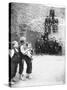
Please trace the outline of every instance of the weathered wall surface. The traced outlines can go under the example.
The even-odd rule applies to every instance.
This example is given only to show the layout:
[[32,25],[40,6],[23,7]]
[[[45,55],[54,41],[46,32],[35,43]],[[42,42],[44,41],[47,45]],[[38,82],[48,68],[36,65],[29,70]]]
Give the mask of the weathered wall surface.
[[[33,41],[34,41],[36,35],[34,35],[34,37],[28,34],[32,34],[28,32],[30,31],[29,30],[33,31],[34,32],[41,32],[43,35],[44,31],[44,23],[46,16],[50,15],[49,14],[49,10],[52,8],[55,10],[55,15],[57,19],[58,17],[59,22],[58,29],[58,33],[54,34],[52,34],[51,33],[50,38],[52,37],[55,37],[57,40],[62,42],[63,44],[63,48],[66,48],[64,47],[65,43],[65,9],[63,8],[59,8],[50,7],[38,4],[26,4],[22,3],[24,4],[20,3],[12,3],[12,6],[11,11],[12,9],[11,14],[11,31],[12,33],[16,32],[18,36],[19,37],[24,35],[22,33],[26,31],[27,32],[26,37],[27,37],[27,41],[30,41],[28,40],[32,41],[32,38],[34,38]],[[13,39],[12,40],[17,37],[12,37]],[[20,34],[18,33],[23,32]],[[18,26],[22,25],[21,26],[21,27]]]

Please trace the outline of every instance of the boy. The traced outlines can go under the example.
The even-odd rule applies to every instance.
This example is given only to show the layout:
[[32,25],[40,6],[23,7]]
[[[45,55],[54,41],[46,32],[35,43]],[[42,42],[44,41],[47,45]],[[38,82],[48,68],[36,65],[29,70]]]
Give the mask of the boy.
[[10,86],[16,82],[16,80],[14,78],[16,74],[18,63],[19,63],[21,59],[20,58],[18,47],[18,42],[17,41],[13,41],[12,43],[13,47],[14,48],[10,49],[9,56],[9,86]]
[[[24,42],[23,45],[20,46],[20,48],[22,55],[24,61],[25,59],[25,61],[27,65],[26,73],[26,77],[24,78],[31,79],[32,67],[32,56],[31,52],[32,54],[32,49],[31,44],[26,43],[26,42],[25,38],[24,41],[22,37],[22,40],[19,40]],[[23,78],[22,79],[23,81]]]

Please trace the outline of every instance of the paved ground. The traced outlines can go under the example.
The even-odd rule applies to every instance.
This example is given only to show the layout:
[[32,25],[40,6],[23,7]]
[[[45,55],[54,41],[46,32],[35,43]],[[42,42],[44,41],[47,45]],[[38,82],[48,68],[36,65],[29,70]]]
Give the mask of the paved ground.
[[[45,85],[51,85],[60,84],[64,84],[65,80],[64,82],[65,75],[64,77],[65,73],[65,69],[64,71],[65,67],[65,57],[63,56],[53,56],[45,55],[43,56],[33,56],[33,64],[32,79],[31,80],[21,81],[21,80],[14,85],[12,86],[15,87],[19,87],[30,86]],[[24,68],[27,68],[26,67],[26,63],[25,66]],[[24,69],[24,73],[25,73],[25,69]]]

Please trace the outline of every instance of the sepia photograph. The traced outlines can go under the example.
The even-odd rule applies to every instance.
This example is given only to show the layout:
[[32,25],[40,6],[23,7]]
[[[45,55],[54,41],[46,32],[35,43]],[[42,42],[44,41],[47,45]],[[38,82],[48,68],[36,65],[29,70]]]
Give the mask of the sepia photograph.
[[66,61],[65,54],[66,30],[66,25],[65,21],[66,17],[65,16],[65,8],[61,7],[55,7],[47,6],[44,4],[23,3],[22,3],[10,2],[12,3],[9,3],[9,40],[9,61],[9,74],[8,81],[9,87],[16,88],[21,87],[19,88],[31,86],[52,85],[61,85],[65,84],[65,65]]

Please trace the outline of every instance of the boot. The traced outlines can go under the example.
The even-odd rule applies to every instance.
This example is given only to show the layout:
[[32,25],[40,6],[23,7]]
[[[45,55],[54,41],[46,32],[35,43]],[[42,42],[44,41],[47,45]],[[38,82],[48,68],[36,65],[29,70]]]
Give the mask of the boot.
[[19,74],[19,80],[25,80],[25,78],[24,74]]

